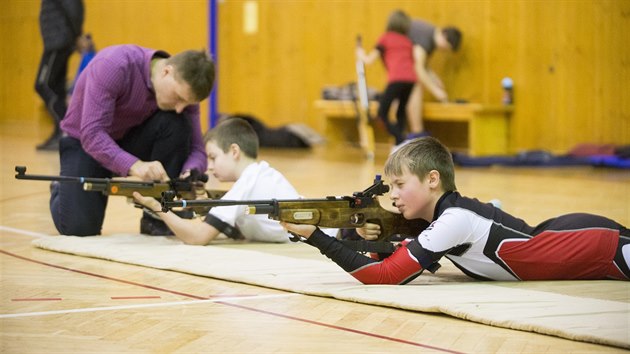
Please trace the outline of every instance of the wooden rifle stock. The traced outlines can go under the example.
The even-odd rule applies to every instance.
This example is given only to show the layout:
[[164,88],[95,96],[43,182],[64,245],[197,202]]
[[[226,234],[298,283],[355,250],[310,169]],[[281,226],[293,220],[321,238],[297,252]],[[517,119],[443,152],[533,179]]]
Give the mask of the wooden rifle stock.
[[248,214],[267,214],[270,219],[298,224],[308,224],[327,228],[352,229],[361,227],[368,223],[378,224],[381,228],[381,235],[377,241],[388,241],[394,236],[416,236],[429,224],[422,220],[407,220],[400,214],[389,211],[383,208],[376,197],[385,193],[390,189],[377,177],[373,185],[364,191],[355,193],[351,196],[337,197],[328,197],[320,199],[264,200],[209,200],[205,199],[193,200],[174,200],[176,196],[171,193],[165,193],[162,199],[163,212],[175,207],[210,207],[240,205],[246,205]]
[[[32,175],[26,173],[26,166],[15,166],[16,173],[15,179],[31,180],[52,181],[78,183],[82,185],[83,190],[87,191],[100,192],[105,195],[123,196],[131,198],[135,190],[145,196],[156,198],[161,198],[165,192],[172,192],[179,198],[187,197],[195,199],[197,190],[203,190],[204,182],[204,178],[195,173],[188,179],[178,179],[166,182],[151,182],[117,179],[62,176]],[[210,198],[220,199],[225,193],[225,191],[205,190],[205,194]]]

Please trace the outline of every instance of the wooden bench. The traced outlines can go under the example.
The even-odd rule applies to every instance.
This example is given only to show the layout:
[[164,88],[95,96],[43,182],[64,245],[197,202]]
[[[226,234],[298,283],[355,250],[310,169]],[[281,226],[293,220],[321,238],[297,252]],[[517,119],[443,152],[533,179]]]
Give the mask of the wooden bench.
[[[503,105],[485,105],[477,103],[448,103],[426,102],[423,105],[423,120],[426,130],[441,141],[452,150],[466,152],[473,156],[508,154],[509,128],[509,120],[514,107]],[[332,143],[358,141],[356,121],[357,114],[354,101],[324,100],[317,100],[314,105],[325,123],[325,130],[326,138]],[[387,133],[382,125],[377,123],[374,132],[376,142],[393,144],[393,138]],[[376,117],[378,102],[371,101],[370,106],[371,117]]]

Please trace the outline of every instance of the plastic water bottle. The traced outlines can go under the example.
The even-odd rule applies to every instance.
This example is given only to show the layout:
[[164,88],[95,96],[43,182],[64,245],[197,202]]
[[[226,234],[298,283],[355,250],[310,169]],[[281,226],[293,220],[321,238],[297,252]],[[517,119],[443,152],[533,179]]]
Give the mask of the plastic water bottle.
[[513,80],[509,77],[504,77],[501,82],[503,90],[503,94],[502,103],[508,105],[513,104]]

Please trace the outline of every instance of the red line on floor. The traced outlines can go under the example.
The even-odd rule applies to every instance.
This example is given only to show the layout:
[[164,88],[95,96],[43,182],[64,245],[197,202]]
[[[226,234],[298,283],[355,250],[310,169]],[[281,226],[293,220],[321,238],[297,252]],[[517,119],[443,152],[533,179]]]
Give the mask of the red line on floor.
[[121,296],[115,297],[115,296],[110,298],[113,300],[120,300],[139,299],[161,299],[161,296]]
[[4,250],[0,250],[0,252],[10,256],[30,262],[51,267],[76,273],[113,281],[155,290],[173,294],[195,299],[202,300],[206,300],[209,298],[166,289],[143,284],[138,283],[131,281],[111,277],[94,273],[79,270],[57,265],[36,260],[24,257]]
[[377,334],[334,325],[296,317],[254,308],[237,304],[220,302],[220,300],[218,303],[247,310],[284,318],[330,328],[343,331],[359,334],[391,341],[434,350],[450,353],[462,354],[462,352],[432,346],[397,338]]
[[[353,333],[409,345],[431,349],[447,353],[455,353],[460,354],[461,352],[450,350],[392,337],[385,336],[377,334],[329,324],[269,311],[263,310],[241,305],[218,301],[216,303],[229,306],[282,318],[298,321],[315,325]],[[208,298],[152,286],[93,273],[70,268],[28,258],[4,250],[0,250],[1,253],[30,262],[72,272],[118,282],[169,293],[200,300],[208,300]]]

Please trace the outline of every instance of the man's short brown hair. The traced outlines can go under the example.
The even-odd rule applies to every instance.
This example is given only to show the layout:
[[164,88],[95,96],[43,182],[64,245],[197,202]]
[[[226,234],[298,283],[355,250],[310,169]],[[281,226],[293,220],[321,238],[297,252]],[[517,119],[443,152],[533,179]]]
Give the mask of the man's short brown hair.
[[167,59],[167,64],[172,65],[175,69],[175,78],[186,82],[190,87],[197,100],[201,101],[209,96],[214,84],[215,76],[215,66],[214,62],[207,51],[203,50],[187,50],[171,57]]

